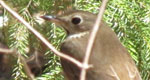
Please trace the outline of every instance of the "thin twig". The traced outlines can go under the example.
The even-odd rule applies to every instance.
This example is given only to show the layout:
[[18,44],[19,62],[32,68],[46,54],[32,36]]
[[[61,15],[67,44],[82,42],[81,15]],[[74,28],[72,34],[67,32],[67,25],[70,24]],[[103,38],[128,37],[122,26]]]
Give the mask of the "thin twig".
[[87,47],[86,52],[86,54],[83,62],[83,66],[84,66],[81,71],[80,80],[86,80],[86,74],[87,70],[86,66],[88,66],[89,59],[93,48],[93,44],[96,38],[96,36],[100,27],[101,22],[105,8],[108,1],[109,0],[103,0],[102,3],[102,4],[99,10],[98,18],[97,18],[92,31],[90,35],[90,36]]
[[20,54],[18,54],[21,60],[21,62],[24,66],[24,69],[28,77],[32,80],[36,79],[35,78],[31,71],[31,70],[27,64],[27,63],[24,57],[19,53]]
[[32,2],[32,0],[30,0],[27,6],[26,6],[24,11],[26,11],[30,17],[32,17],[28,9],[30,6]]
[[20,16],[18,15],[20,14],[18,14],[9,7],[1,0],[0,1],[0,3],[2,7],[3,7],[17,19],[27,27],[33,34],[37,37],[50,49],[57,55],[72,62],[76,64],[77,66],[82,67],[83,67],[82,64],[82,63],[75,59],[69,56],[62,53],[55,49],[56,48],[51,45],[53,44],[51,44],[37,31],[28,23]]
[[14,50],[2,48],[0,48],[0,52],[3,53],[9,54],[14,52]]
[[32,80],[34,80],[34,76],[31,71],[29,67],[26,62],[26,61],[22,55],[21,54],[17,54],[16,50],[7,49],[1,48],[0,49],[0,53],[3,53],[5,56],[5,54],[9,54],[15,56],[19,56],[21,60],[21,62],[24,66],[24,69],[28,77]]
[[30,0],[26,8],[27,10],[29,8],[32,2],[32,0]]

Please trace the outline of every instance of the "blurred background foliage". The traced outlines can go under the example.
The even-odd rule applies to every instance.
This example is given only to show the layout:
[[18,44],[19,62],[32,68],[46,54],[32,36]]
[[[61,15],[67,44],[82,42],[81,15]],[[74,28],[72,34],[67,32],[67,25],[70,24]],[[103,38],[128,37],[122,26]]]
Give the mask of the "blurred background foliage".
[[[115,31],[122,43],[128,50],[135,61],[143,80],[150,80],[150,4],[150,0],[109,0],[109,2],[105,11],[104,18],[104,19],[112,28]],[[77,9],[91,12],[97,14],[99,8],[101,4],[101,0],[5,0],[5,1],[10,7],[16,11],[37,30],[46,38],[58,49],[60,44],[64,39],[65,37],[65,33],[62,28],[57,27],[53,24],[46,22],[42,23],[44,22],[39,18],[40,15],[47,14],[60,14],[68,10],[73,9]],[[5,38],[4,37],[4,42],[11,48],[17,49],[18,53],[22,54],[24,57],[28,58],[29,56],[33,54],[37,51],[39,51],[39,54],[44,54],[44,57],[46,61],[44,65],[48,66],[41,72],[42,73],[35,78],[38,80],[64,80],[62,69],[60,64],[59,57],[55,55],[46,48],[44,44],[41,43],[27,28],[14,18],[5,10],[4,10],[0,7],[1,10],[3,10],[3,16],[7,16],[8,20],[7,25],[5,25],[1,29],[4,34]],[[21,63],[20,58],[18,57],[15,62],[13,70],[13,74],[14,80],[26,80],[28,79],[26,75],[26,73],[24,73],[23,66]]]

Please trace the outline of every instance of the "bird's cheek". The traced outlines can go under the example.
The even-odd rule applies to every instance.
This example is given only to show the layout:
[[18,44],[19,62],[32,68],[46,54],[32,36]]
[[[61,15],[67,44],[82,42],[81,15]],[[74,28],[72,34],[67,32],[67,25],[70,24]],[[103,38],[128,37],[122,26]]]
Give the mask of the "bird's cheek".
[[66,24],[61,24],[60,27],[62,27],[67,34],[69,34],[71,30],[70,28],[71,27]]
[[87,31],[90,30],[88,26],[88,25],[84,26],[80,26],[79,29],[80,30],[83,32],[83,31]]

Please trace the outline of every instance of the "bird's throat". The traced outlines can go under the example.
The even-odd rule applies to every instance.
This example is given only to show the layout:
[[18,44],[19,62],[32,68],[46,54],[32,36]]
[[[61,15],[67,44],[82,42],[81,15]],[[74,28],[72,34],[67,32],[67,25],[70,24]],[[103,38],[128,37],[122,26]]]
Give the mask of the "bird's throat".
[[85,31],[87,32],[75,33],[77,34],[72,34],[67,37],[65,41],[76,39],[77,39],[81,38],[90,33],[89,31]]

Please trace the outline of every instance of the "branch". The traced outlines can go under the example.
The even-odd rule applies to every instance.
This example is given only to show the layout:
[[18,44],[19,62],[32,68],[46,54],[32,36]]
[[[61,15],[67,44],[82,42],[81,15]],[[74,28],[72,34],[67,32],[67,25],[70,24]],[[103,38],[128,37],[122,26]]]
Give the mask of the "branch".
[[24,69],[28,77],[32,80],[36,79],[35,78],[30,69],[29,66],[28,66],[26,61],[24,57],[19,53],[18,55],[21,60],[22,64],[24,65]]
[[9,54],[14,52],[14,50],[2,48],[0,48],[0,53],[4,54],[3,53]]
[[98,18],[97,18],[92,31],[90,35],[90,36],[87,47],[86,52],[86,54],[83,62],[83,66],[84,66],[81,71],[80,78],[80,80],[86,80],[86,76],[87,68],[86,68],[88,65],[89,59],[93,48],[93,44],[96,38],[96,36],[99,30],[101,22],[105,8],[108,1],[109,0],[103,0],[102,3],[101,8],[99,10]]
[[9,7],[1,0],[0,1],[0,3],[2,7],[3,7],[17,19],[29,29],[34,35],[38,38],[50,49],[57,55],[72,62],[76,64],[78,66],[82,68],[82,66],[83,68],[82,63],[75,59],[69,56],[62,53],[55,49],[56,48],[51,45],[53,44],[51,44],[37,31],[28,23],[18,14],[16,14],[18,13],[14,11]]
[[[0,48],[0,53],[4,54],[4,55],[9,54],[15,56],[19,56],[20,60],[21,58],[21,62],[24,66],[24,69],[28,77],[32,80],[34,80],[34,76],[31,71],[29,67],[26,62],[26,61],[22,55],[21,54],[17,54],[16,50],[7,49],[3,48]],[[2,54],[0,54],[0,55],[1,55]]]

